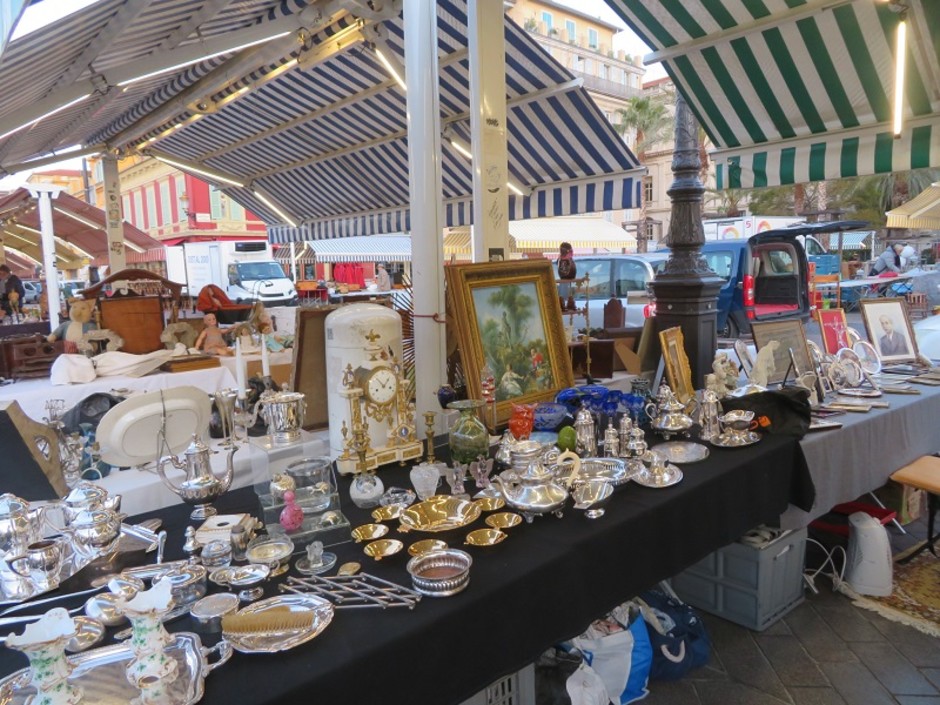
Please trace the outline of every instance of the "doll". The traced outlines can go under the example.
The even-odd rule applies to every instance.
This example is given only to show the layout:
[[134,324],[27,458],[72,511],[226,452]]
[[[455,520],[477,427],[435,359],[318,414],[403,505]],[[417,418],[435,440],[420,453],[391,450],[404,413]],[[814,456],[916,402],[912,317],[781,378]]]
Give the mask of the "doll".
[[65,353],[78,353],[78,345],[82,340],[85,333],[99,328],[93,319],[95,301],[78,298],[70,299],[69,319],[58,326],[47,338],[50,343],[60,339],[65,339]]
[[206,313],[203,318],[204,326],[195,343],[195,347],[204,351],[209,354],[221,356],[229,356],[233,355],[232,350],[226,344],[221,330],[217,324],[217,319],[215,313]]

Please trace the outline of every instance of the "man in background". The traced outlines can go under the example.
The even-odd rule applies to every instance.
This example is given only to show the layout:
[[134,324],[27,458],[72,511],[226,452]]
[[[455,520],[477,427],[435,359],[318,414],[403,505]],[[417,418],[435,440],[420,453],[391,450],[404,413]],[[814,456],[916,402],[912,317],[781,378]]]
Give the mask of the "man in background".
[[902,243],[895,243],[892,247],[886,248],[884,252],[880,255],[873,265],[871,273],[872,276],[878,276],[889,271],[900,274],[901,266],[900,254],[903,248]]
[[380,263],[377,266],[375,280],[378,291],[390,291],[392,287],[389,273],[388,273],[384,264]]
[[[0,265],[0,281],[2,281],[4,287],[0,304],[7,315],[10,315],[13,311],[14,303],[17,310],[21,307],[25,296],[25,289],[19,277],[12,273],[7,263]],[[16,297],[11,300],[11,294],[15,293]]]

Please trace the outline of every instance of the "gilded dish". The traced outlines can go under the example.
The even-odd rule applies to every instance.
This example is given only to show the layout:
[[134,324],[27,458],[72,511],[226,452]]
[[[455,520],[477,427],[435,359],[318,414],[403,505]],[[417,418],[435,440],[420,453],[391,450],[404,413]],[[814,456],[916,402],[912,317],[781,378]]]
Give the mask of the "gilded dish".
[[399,518],[401,524],[399,531],[405,532],[413,530],[417,531],[438,532],[460,528],[469,524],[478,519],[481,513],[481,508],[479,504],[453,496],[437,495],[425,501],[411,506],[405,509]]
[[383,524],[370,523],[355,528],[351,533],[353,539],[358,543],[364,541],[368,541],[380,538],[388,533],[389,527]]
[[496,529],[504,529],[513,527],[519,525],[522,521],[522,517],[518,514],[511,512],[500,512],[489,516],[485,519],[485,523],[489,526]]
[[474,501],[475,504],[479,505],[483,512],[489,512],[499,510],[505,506],[505,500],[501,497],[497,496],[495,497],[482,497]]
[[498,529],[488,528],[490,529],[481,529],[475,530],[469,533],[466,538],[465,543],[469,545],[480,546],[490,546],[495,545],[501,542],[507,537],[506,533]]
[[372,517],[377,522],[387,521],[399,518],[405,508],[402,504],[391,504],[389,505],[379,507],[372,511]]
[[433,539],[423,539],[411,544],[408,549],[408,553],[412,556],[418,556],[428,552],[436,550],[444,550],[448,548],[448,544],[444,541]]
[[402,550],[404,544],[400,541],[395,539],[381,539],[368,543],[364,548],[364,553],[378,561],[385,557],[393,555]]

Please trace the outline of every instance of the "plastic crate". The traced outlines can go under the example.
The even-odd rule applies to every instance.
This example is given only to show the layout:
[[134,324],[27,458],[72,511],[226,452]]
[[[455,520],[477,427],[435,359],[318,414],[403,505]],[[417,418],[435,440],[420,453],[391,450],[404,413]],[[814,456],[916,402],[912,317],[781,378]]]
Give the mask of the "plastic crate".
[[496,681],[489,686],[465,701],[460,705],[535,705],[535,669],[533,663]]
[[756,631],[764,630],[803,601],[803,574],[807,530],[803,529],[785,532],[775,539],[759,547],[737,542],[721,548],[686,570],[671,579],[671,585],[679,597],[690,605]]

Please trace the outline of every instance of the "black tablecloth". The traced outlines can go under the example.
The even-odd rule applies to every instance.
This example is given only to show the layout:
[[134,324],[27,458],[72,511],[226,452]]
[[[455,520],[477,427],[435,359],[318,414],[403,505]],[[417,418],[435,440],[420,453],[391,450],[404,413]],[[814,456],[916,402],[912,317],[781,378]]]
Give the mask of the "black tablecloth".
[[[204,702],[210,705],[240,703],[424,703],[435,705],[461,702],[497,679],[532,662],[547,646],[580,633],[594,619],[635,594],[676,573],[760,523],[775,520],[791,501],[806,501],[793,493],[809,478],[796,440],[769,436],[756,446],[730,450],[713,448],[707,460],[683,467],[684,481],[668,489],[648,489],[630,482],[616,491],[601,519],[588,520],[583,513],[569,508],[562,519],[547,515],[508,530],[509,538],[493,548],[465,547],[474,559],[469,587],[462,594],[442,599],[425,598],[416,608],[338,610],[331,625],[314,641],[279,655],[234,655],[229,663],[208,677]],[[376,563],[363,555],[360,544],[349,543],[330,548],[343,561],[359,560],[366,571],[409,586],[405,551]],[[169,532],[168,559],[179,556],[190,508],[178,506],[156,512]],[[250,488],[225,494],[215,505],[223,512],[256,509],[256,499]],[[344,511],[354,527],[372,520],[368,512],[356,508],[348,498],[348,478],[341,478]],[[22,655],[0,648],[0,673],[5,674],[26,664]],[[386,486],[409,487],[406,469],[394,467],[380,471]],[[469,530],[483,526],[480,521],[464,529],[433,535],[458,548]],[[168,625],[174,631],[195,631],[195,624],[188,617]],[[406,546],[428,534],[396,534]],[[276,594],[275,585],[268,585],[267,593]]]

